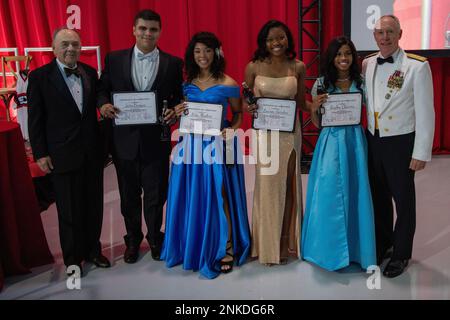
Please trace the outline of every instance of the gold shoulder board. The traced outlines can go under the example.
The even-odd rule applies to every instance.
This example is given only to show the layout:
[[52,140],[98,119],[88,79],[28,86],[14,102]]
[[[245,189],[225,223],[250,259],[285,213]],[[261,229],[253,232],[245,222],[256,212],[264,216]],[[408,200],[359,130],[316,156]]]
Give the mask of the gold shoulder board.
[[363,58],[365,59],[369,58],[378,54],[378,52],[374,52],[374,53],[368,55]]
[[407,53],[407,57],[411,59],[417,60],[423,62],[427,61],[427,58],[422,56],[410,53]]

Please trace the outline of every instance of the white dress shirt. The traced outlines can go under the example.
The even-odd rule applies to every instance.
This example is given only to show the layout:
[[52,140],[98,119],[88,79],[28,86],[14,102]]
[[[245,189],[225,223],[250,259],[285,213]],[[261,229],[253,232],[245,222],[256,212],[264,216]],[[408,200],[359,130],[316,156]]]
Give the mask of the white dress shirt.
[[[68,78],[65,73],[64,68],[69,68],[69,67],[62,63],[57,59],[56,60],[59,68],[67,86],[80,112],[81,113],[82,113],[83,107],[83,95],[82,82],[81,77],[77,77],[74,75],[70,75]],[[75,68],[77,67],[76,65]]]
[[135,46],[132,57],[132,79],[134,87],[139,91],[150,91],[151,88],[155,80],[159,64],[159,50],[156,48],[149,53],[145,54],[141,51]]

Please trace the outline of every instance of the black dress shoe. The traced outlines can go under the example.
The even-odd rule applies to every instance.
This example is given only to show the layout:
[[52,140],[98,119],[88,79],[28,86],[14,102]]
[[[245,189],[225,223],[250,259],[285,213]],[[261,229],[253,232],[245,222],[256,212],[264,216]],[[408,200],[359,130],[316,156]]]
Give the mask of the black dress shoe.
[[100,268],[107,268],[111,267],[110,261],[104,256],[101,254],[97,255],[99,256],[90,259],[87,261],[91,262],[96,266]]
[[150,246],[151,251],[151,255],[153,259],[153,260],[157,261],[161,261],[160,255],[161,253],[161,246],[153,245],[155,246]]
[[383,270],[383,275],[389,278],[393,278],[398,276],[402,274],[406,268],[408,264],[409,260],[407,259],[405,260],[391,260],[387,265],[384,271]]
[[390,247],[390,248],[383,252],[382,254],[378,255],[377,256],[377,265],[380,266],[383,262],[384,260],[388,259],[392,256],[393,252],[393,247]]
[[127,263],[131,264],[136,262],[138,258],[139,254],[139,247],[134,246],[130,246],[126,248],[124,255],[124,261]]

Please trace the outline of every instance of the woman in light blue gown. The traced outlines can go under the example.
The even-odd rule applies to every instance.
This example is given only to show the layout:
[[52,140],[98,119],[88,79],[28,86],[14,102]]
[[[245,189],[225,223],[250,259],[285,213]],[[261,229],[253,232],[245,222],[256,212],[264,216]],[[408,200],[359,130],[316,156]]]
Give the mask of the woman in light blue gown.
[[[172,154],[172,162],[166,211],[165,238],[161,257],[169,268],[182,263],[183,269],[197,271],[207,278],[215,278],[221,273],[231,272],[234,264],[240,265],[244,263],[248,255],[250,247],[250,236],[247,212],[242,154],[236,136],[232,141],[233,146],[234,158],[228,156],[224,138],[234,130],[239,128],[242,120],[240,93],[239,87],[235,81],[224,73],[225,63],[220,42],[214,34],[207,32],[201,32],[194,35],[187,48],[185,56],[185,65],[187,80],[183,88],[186,101],[219,104],[223,106],[222,119],[226,119],[228,105],[230,105],[233,116],[231,122],[224,120],[222,124],[222,135],[213,137],[195,134],[182,134],[180,139]],[[181,104],[175,107],[178,117],[186,111],[186,104]]]
[[[364,269],[376,264],[376,259],[373,206],[368,175],[367,144],[363,127],[359,124],[345,126],[323,127],[315,148],[309,175],[302,233],[301,250],[303,258],[327,270],[332,271],[347,267],[352,262],[356,262]],[[356,49],[351,41],[343,36],[332,40],[327,49],[322,70],[323,76],[315,82],[312,92],[314,98],[313,109],[317,109],[327,98],[326,94],[317,94],[318,87],[322,87],[327,94],[350,92],[360,92],[364,94],[363,83],[357,61]],[[313,120],[318,126],[318,117],[314,114]]]

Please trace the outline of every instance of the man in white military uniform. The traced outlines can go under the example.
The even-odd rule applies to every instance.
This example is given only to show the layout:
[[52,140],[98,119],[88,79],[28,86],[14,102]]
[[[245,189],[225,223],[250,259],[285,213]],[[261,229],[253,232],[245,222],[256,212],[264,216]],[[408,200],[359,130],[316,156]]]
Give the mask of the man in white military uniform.
[[[377,247],[377,260],[379,265],[391,253],[391,258],[383,272],[386,277],[395,277],[403,273],[411,257],[416,220],[414,173],[425,168],[426,162],[431,160],[435,117],[433,101],[433,89],[431,71],[426,58],[406,53],[398,46],[402,33],[398,18],[388,14],[379,19],[374,30],[374,37],[380,51],[367,57],[363,62],[363,72],[365,76],[367,91],[367,110],[368,126],[367,137],[369,149],[369,173],[374,204]],[[395,202],[397,217],[394,228],[392,198]]]

